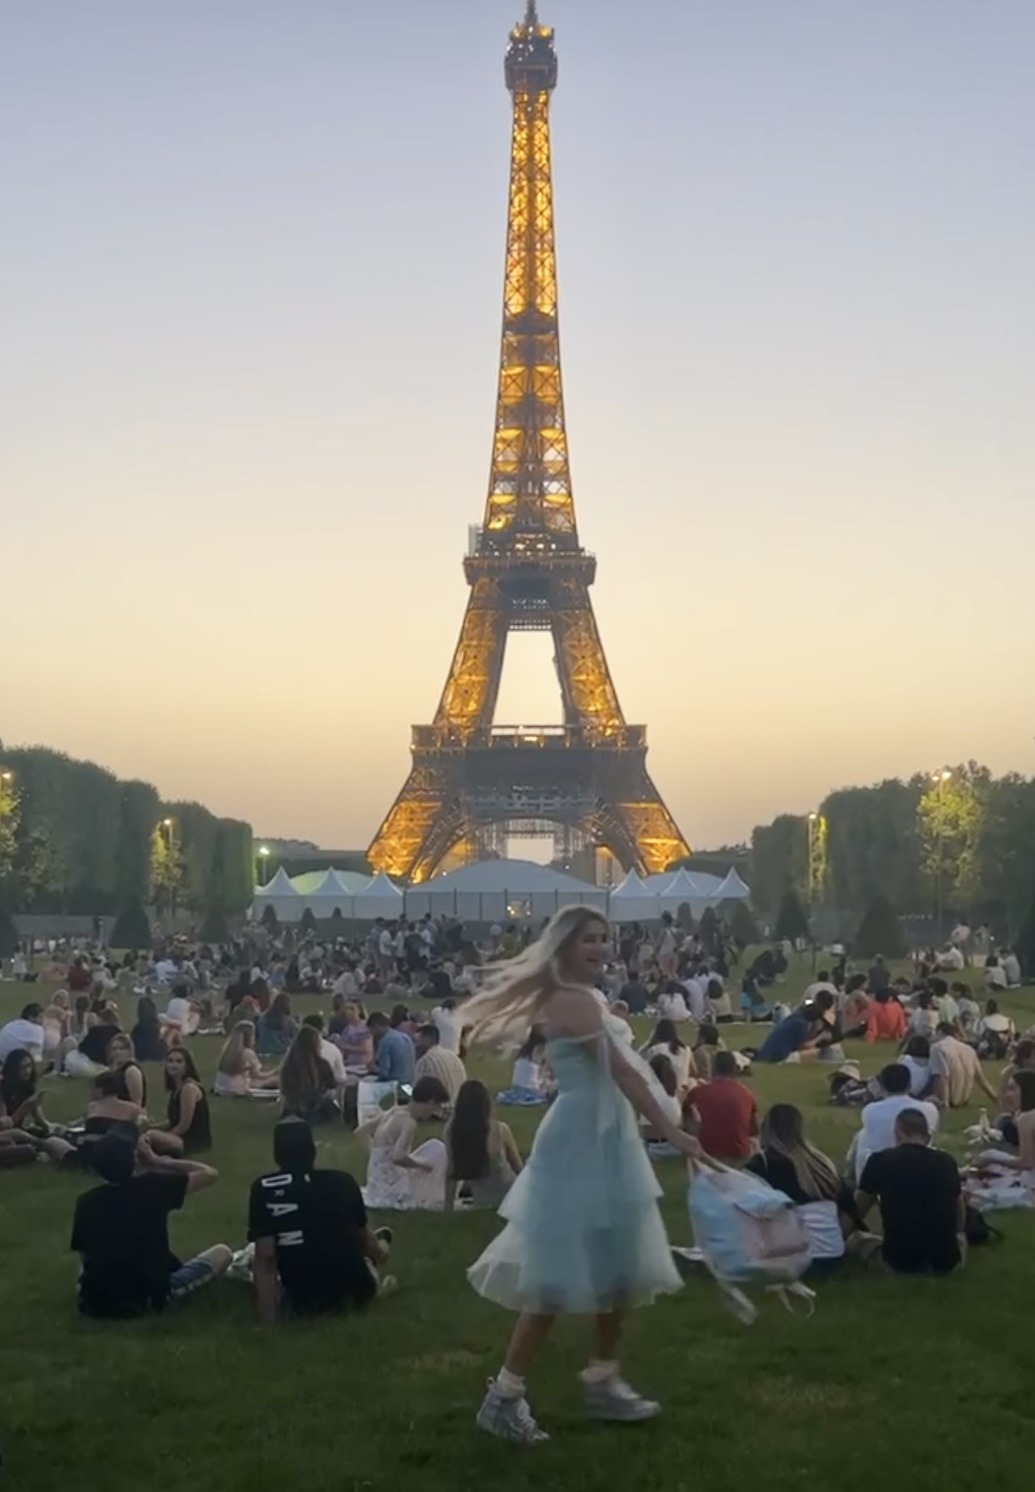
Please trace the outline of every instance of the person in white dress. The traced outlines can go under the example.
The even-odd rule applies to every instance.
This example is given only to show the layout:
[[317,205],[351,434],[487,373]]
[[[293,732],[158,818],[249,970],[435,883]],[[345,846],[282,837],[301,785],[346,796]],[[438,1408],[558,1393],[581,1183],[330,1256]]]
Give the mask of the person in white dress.
[[363,1126],[359,1132],[369,1143],[367,1182],[363,1190],[365,1205],[372,1210],[439,1210],[443,1208],[448,1155],[444,1141],[436,1137],[420,1143],[419,1125],[443,1117],[449,1105],[449,1095],[439,1080],[429,1076],[416,1081],[409,1105],[395,1107]]

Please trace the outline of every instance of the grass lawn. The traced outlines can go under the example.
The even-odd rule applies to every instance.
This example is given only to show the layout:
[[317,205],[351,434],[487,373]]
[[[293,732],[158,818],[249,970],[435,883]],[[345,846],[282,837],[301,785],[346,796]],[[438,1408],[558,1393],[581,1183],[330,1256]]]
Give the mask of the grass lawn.
[[[89,1183],[42,1167],[0,1174],[0,1443],[10,1492],[79,1488],[304,1492],[550,1487],[589,1492],[613,1487],[789,1492],[809,1487],[868,1492],[884,1480],[901,1490],[1022,1487],[1035,1441],[1035,1333],[1031,1325],[1035,1216],[1006,1213],[1004,1244],[973,1253],[967,1270],[948,1280],[905,1282],[854,1271],[822,1284],[814,1318],[803,1321],[766,1302],[758,1324],[745,1329],[723,1308],[717,1288],[704,1276],[633,1320],[624,1360],[630,1380],[665,1404],[662,1419],[644,1427],[597,1427],[583,1422],[576,1378],[587,1342],[579,1322],[561,1325],[530,1382],[533,1406],[555,1439],[529,1452],[476,1435],[471,1419],[487,1378],[499,1364],[511,1317],[473,1295],[463,1272],[501,1225],[493,1214],[397,1215],[392,1269],[402,1288],[361,1317],[261,1330],[254,1324],[248,1286],[227,1280],[162,1318],[126,1324],[85,1323],[75,1313],[69,1234],[75,1196]],[[248,1184],[271,1165],[271,1109],[254,1103],[212,1102],[219,1186],[190,1200],[172,1225],[172,1245],[183,1257],[213,1242],[243,1243]],[[840,1160],[858,1119],[825,1105],[827,1069],[759,1069],[751,1080],[763,1105],[782,1098],[806,1109],[812,1138]],[[682,1166],[673,1160],[660,1166],[670,1239],[688,1241]],[[360,1148],[343,1129],[321,1134],[321,1162],[364,1172]],[[85,1082],[49,1080],[47,1114],[58,1121],[82,1112]],[[0,1018],[7,1020],[39,990],[0,984]],[[469,1067],[495,1088],[509,1080],[508,1066],[480,1056]],[[206,1077],[213,1071],[219,1040],[203,1037],[192,1044]],[[523,1149],[530,1143],[538,1114],[508,1112]],[[951,1115],[945,1140],[955,1150],[976,1109]],[[1035,990],[1007,1002],[1026,1026],[1035,1020]],[[853,1050],[870,1073],[889,1058],[888,1048]],[[160,1074],[151,1071],[152,1113],[160,1112]],[[785,986],[792,999],[808,980],[803,968]]]

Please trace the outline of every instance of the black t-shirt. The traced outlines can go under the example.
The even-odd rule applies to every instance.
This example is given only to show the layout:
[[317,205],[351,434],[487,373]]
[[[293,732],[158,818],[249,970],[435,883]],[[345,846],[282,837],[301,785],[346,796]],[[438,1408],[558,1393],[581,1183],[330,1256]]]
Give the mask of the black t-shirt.
[[80,1309],[88,1315],[119,1318],[141,1315],[150,1309],[161,1310],[169,1294],[169,1276],[180,1263],[170,1251],[168,1237],[168,1214],[182,1207],[189,1179],[184,1175],[144,1174],[122,1185],[106,1184],[84,1193],[76,1204],[70,1248],[82,1256],[83,1268],[79,1284]]
[[79,1051],[89,1060],[99,1065],[106,1065],[108,1048],[113,1038],[121,1034],[120,1028],[113,1024],[102,1024],[90,1028],[85,1034],[79,1044]]
[[362,1235],[368,1222],[360,1187],[349,1173],[335,1170],[316,1170],[302,1175],[271,1174],[261,1177],[252,1184],[249,1201],[248,1239],[274,1238],[279,1276],[294,1312],[302,1316],[336,1310],[347,1304],[364,1305],[374,1294],[377,1286],[364,1257]]
[[959,1264],[958,1227],[958,1208],[961,1186],[957,1163],[948,1153],[916,1144],[903,1144],[873,1154],[866,1163],[859,1184],[860,1191],[879,1198],[884,1233],[883,1256],[890,1269],[904,1273],[947,1273]]
[[[198,1094],[189,1128],[182,1137],[185,1154],[189,1156],[206,1152],[212,1148],[210,1111],[207,1097],[200,1085],[193,1083],[198,1090]],[[170,1129],[174,1129],[180,1122],[182,1095],[182,1089],[170,1091],[167,1107],[167,1118]]]

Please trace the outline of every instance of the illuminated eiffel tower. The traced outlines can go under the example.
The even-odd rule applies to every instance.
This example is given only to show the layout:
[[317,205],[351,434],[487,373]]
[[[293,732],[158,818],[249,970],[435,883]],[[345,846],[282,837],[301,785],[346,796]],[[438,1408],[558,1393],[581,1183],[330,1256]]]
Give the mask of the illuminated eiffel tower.
[[[529,0],[525,19],[511,32],[505,78],[513,99],[513,128],[502,344],[492,470],[483,527],[475,532],[464,566],[471,592],[457,647],[433,724],[413,728],[411,773],[368,850],[374,868],[417,883],[428,879],[448,856],[453,863],[490,854],[509,834],[553,834],[564,856],[589,848],[609,850],[623,867],[646,873],[660,872],[690,851],[646,771],[646,727],[626,725],[604,653],[588,591],[596,572],[596,559],[580,546],[573,503],[561,376],[549,110],[558,72],[553,29],[540,24],[535,0]],[[565,725],[535,729],[493,725],[507,637],[512,630],[552,632]]]

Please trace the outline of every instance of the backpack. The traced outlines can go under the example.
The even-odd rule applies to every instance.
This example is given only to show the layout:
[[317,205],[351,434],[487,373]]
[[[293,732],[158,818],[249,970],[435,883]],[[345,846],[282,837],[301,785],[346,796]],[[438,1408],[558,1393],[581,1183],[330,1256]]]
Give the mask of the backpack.
[[792,1200],[749,1172],[713,1165],[693,1165],[688,1197],[688,1208],[697,1247],[735,1314],[748,1325],[756,1319],[759,1312],[740,1287],[758,1285],[777,1293],[785,1306],[791,1310],[790,1295],[812,1302],[815,1293],[799,1282],[812,1261],[808,1231]]
[[980,1038],[977,1047],[977,1053],[980,1059],[991,1061],[1005,1061],[1009,1056],[1011,1045],[1008,1035],[1002,1032],[985,1030]]

